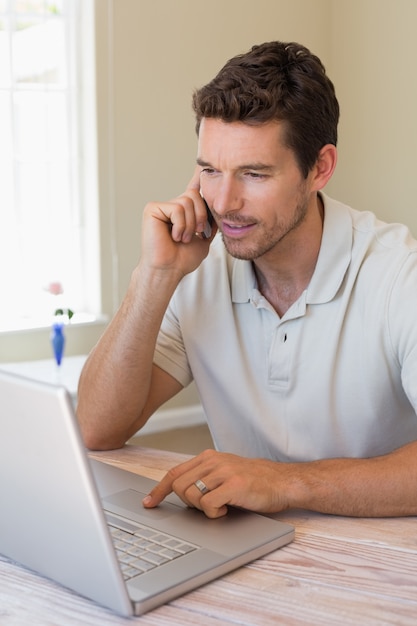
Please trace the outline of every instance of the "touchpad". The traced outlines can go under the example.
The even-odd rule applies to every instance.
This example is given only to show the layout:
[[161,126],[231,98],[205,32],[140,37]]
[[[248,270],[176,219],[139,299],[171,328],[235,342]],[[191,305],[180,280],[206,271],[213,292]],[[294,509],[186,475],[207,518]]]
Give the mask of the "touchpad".
[[164,501],[155,508],[151,509],[147,509],[143,507],[142,502],[145,494],[133,489],[127,489],[103,498],[103,503],[105,509],[123,516],[128,516],[135,520],[140,521],[138,518],[146,518],[156,520],[163,519],[177,512],[182,508]]

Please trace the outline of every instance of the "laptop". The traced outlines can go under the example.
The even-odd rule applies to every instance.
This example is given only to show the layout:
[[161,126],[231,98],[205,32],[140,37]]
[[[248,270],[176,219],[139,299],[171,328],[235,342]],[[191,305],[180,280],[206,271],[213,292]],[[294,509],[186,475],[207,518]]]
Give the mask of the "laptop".
[[89,458],[84,447],[69,394],[65,388],[0,371],[0,554],[122,615],[140,615],[226,573],[289,543],[294,537],[294,527],[270,517],[232,508],[224,518],[210,520],[200,511],[186,507],[176,495],[172,494],[154,510],[143,509],[141,501],[154,485],[155,481]]

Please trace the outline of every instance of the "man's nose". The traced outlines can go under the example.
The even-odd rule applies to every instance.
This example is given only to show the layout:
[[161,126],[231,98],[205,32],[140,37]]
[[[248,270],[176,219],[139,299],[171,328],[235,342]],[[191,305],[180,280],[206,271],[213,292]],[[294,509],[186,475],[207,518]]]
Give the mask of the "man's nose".
[[222,181],[216,190],[213,199],[213,209],[217,215],[226,215],[227,213],[237,211],[241,209],[243,203],[241,194],[239,190],[239,186],[237,183],[230,181]]

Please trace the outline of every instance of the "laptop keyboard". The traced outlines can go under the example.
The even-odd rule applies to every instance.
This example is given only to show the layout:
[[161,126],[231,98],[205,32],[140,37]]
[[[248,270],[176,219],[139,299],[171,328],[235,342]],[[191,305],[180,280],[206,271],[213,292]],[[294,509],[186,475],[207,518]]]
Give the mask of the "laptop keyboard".
[[197,549],[199,546],[184,541],[176,537],[144,525],[132,523],[105,512],[111,535],[124,578],[126,580],[147,572]]

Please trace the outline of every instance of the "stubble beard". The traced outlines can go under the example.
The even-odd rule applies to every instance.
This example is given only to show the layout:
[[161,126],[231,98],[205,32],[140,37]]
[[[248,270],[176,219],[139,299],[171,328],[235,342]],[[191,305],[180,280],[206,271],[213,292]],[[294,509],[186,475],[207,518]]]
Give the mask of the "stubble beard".
[[268,253],[291,233],[300,227],[306,218],[308,207],[308,199],[305,194],[300,194],[300,198],[291,219],[287,222],[283,221],[277,224],[276,228],[272,230],[267,228],[263,229],[255,242],[248,242],[232,239],[228,239],[222,232],[222,238],[227,252],[233,257],[240,260],[253,261]]

